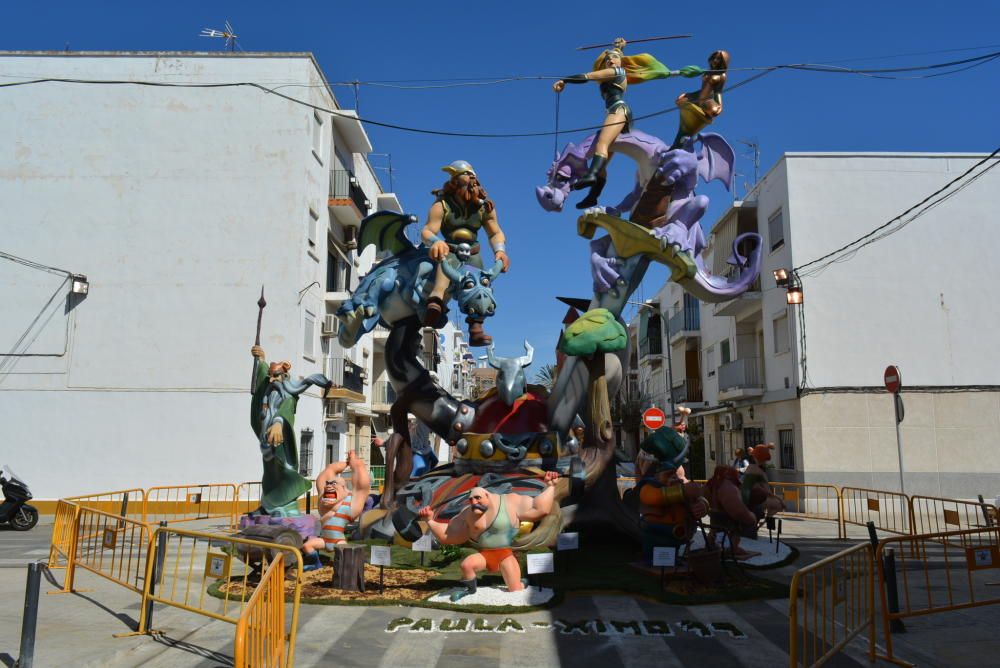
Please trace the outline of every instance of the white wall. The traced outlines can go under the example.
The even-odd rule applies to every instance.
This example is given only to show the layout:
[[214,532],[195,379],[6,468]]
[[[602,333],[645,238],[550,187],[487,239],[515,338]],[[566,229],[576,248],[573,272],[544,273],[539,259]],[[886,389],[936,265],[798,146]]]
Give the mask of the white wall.
[[[325,280],[325,231],[318,232],[318,261],[307,254],[306,232],[311,206],[325,227],[331,124],[326,120],[320,161],[312,154],[312,111],[248,88],[199,89],[49,84],[12,88],[0,100],[6,127],[17,129],[12,151],[0,154],[0,197],[5,203],[5,251],[89,276],[91,292],[67,316],[58,308],[30,350],[54,355],[20,359],[13,372],[0,376],[0,416],[11,444],[4,457],[32,486],[38,499],[140,485],[259,479],[260,458],[249,422],[251,355],[260,285],[266,285],[261,345],[272,359],[290,359],[295,375],[322,371],[319,335],[322,289],[308,284]],[[6,70],[41,77],[216,82],[258,80],[319,82],[319,75],[308,55],[288,57],[3,57]],[[0,327],[0,347],[7,352],[55,288],[55,277],[5,262],[0,263],[0,302],[8,306]],[[318,392],[311,391],[300,400],[296,429],[313,428],[316,463],[323,459],[322,407]],[[316,315],[314,359],[303,357],[303,312],[307,308]],[[324,88],[308,88],[300,94],[323,107],[336,104]]]
[[[963,385],[996,384],[1000,374],[1000,356],[991,333],[1000,330],[1000,311],[992,307],[988,290],[994,273],[995,216],[1000,204],[1000,172],[994,171],[890,237],[860,250],[853,259],[827,268],[820,276],[804,279],[809,385],[816,387],[843,386],[881,386],[884,367],[892,362],[900,367],[904,385]],[[907,155],[825,156],[791,154],[787,156],[791,232],[795,265],[811,261],[885,223],[965,171],[980,158],[954,155]]]

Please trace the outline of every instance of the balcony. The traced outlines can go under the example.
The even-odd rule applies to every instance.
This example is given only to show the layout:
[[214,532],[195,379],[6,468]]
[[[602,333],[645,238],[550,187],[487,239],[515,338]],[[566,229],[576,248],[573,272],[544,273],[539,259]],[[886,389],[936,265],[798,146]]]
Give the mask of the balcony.
[[694,337],[700,336],[700,310],[697,303],[689,305],[686,305],[669,319],[668,326],[671,344],[683,338]]
[[718,380],[719,392],[718,396],[719,400],[728,400],[762,396],[764,392],[759,358],[753,357],[748,357],[731,361],[719,367]]
[[356,364],[349,359],[341,357],[327,356],[324,361],[325,376],[333,382],[333,387],[327,390],[326,399],[340,399],[350,403],[364,403],[366,399],[364,393],[364,384],[365,372],[364,368]]
[[329,195],[328,206],[333,217],[343,225],[355,227],[359,226],[361,219],[368,215],[370,203],[356,177],[349,171],[340,169],[330,170]]
[[659,364],[663,358],[663,350],[662,341],[659,335],[654,336],[651,334],[648,338],[641,340],[639,344],[639,365],[652,363]]
[[[747,291],[734,299],[719,303],[714,306],[713,312],[714,316],[730,316],[740,320],[761,310],[762,302],[762,297],[760,276],[758,275]],[[726,278],[730,278],[739,270],[732,266]]]
[[700,378],[687,378],[679,385],[672,388],[672,401],[674,404],[683,403],[698,403],[703,402],[703,398],[701,382]]
[[380,413],[388,413],[396,399],[396,393],[389,381],[379,381],[373,384],[372,405],[373,411]]

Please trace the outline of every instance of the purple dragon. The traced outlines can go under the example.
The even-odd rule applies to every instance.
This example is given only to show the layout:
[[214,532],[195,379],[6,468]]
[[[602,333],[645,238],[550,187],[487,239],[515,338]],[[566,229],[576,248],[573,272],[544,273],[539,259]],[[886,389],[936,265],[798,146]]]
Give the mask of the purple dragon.
[[[735,157],[733,149],[719,134],[705,132],[689,139],[678,148],[672,150],[656,137],[635,130],[620,135],[612,146],[612,151],[632,158],[638,166],[635,187],[614,207],[586,209],[584,217],[602,217],[600,225],[609,229],[610,218],[629,216],[631,223],[647,227],[665,250],[671,247],[692,270],[677,282],[702,301],[717,302],[731,299],[746,291],[760,270],[761,238],[755,234],[740,235],[735,241],[729,263],[740,268],[730,279],[710,275],[700,256],[706,244],[700,222],[709,204],[709,198],[694,192],[699,176],[706,182],[717,179],[731,190]],[[586,170],[587,160],[595,135],[591,135],[578,145],[569,143],[547,171],[548,183],[536,189],[536,197],[545,211],[560,212],[563,208],[572,185]],[[623,280],[621,273],[622,261],[609,236],[591,242],[591,265],[595,292],[604,293]],[[747,252],[738,252],[740,246]]]

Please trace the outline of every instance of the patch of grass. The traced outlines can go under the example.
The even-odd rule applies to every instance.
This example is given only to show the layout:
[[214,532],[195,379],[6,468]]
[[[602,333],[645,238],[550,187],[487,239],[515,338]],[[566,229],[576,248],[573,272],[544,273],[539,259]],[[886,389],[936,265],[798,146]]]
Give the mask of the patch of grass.
[[[707,587],[699,584],[689,575],[681,573],[674,575],[668,574],[662,587],[659,574],[630,565],[641,561],[641,549],[628,541],[623,540],[591,545],[584,549],[555,553],[555,573],[529,576],[532,585],[553,589],[555,594],[551,600],[540,606],[508,606],[458,605],[420,600],[393,598],[390,587],[386,588],[385,597],[380,597],[369,581],[368,590],[376,592],[372,597],[352,598],[327,595],[322,598],[301,598],[304,603],[326,605],[403,606],[439,609],[474,614],[507,614],[531,612],[554,607],[562,602],[566,594],[609,593],[613,592],[642,597],[671,604],[692,605],[759,599],[787,598],[788,586],[751,574],[728,563],[724,564],[725,577],[719,587]],[[451,546],[444,550],[426,553],[424,566],[420,564],[421,554],[400,546],[392,546],[392,569],[405,570],[421,569],[433,572],[420,588],[436,593],[458,585],[461,578],[459,564],[464,557],[475,552],[470,548]],[[497,574],[482,574],[479,579],[480,586],[502,586],[504,580]],[[219,589],[224,582],[218,581],[208,589],[211,595],[221,598],[226,595]],[[527,577],[525,553],[516,553],[521,565],[523,577]],[[384,545],[383,541],[362,541],[369,545]],[[548,552],[544,548],[530,552]],[[794,551],[789,561],[798,554]]]

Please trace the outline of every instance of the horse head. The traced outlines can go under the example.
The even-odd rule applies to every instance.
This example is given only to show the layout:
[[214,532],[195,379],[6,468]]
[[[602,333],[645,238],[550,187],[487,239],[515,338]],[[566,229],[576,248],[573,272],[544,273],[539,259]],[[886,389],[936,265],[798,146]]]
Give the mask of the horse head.
[[552,212],[560,212],[570,191],[571,184],[586,171],[587,166],[585,150],[570,142],[552,163],[547,173],[547,182],[545,186],[536,187],[536,198],[544,210]]
[[527,355],[511,358],[500,358],[494,356],[494,349],[491,344],[488,348],[488,362],[490,366],[498,370],[496,385],[500,397],[508,406],[512,406],[516,400],[526,393],[526,379],[524,369],[531,364],[533,357],[533,348],[526,340],[524,344]]

